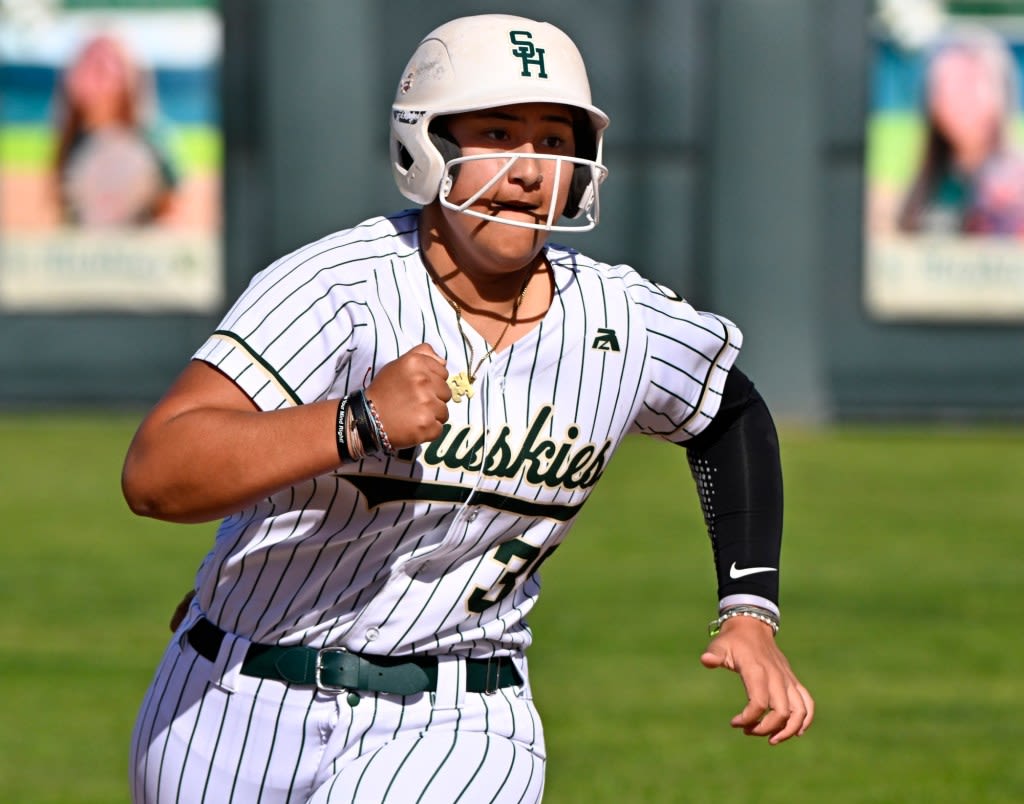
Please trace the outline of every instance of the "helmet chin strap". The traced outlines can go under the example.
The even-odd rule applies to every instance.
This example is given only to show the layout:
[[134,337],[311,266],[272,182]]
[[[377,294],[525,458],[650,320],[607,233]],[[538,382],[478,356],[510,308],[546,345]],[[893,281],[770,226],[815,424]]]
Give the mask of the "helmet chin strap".
[[[555,225],[563,163],[588,166],[595,187],[599,178],[598,171],[605,170],[594,163],[573,157],[542,154],[524,154],[505,152],[458,157],[446,162],[438,197],[442,206],[467,216],[517,227],[545,231],[587,231],[594,228],[598,221],[597,200],[595,196],[592,210],[586,210],[586,220],[580,224],[570,225]],[[555,161],[555,169],[552,194],[546,221],[535,223],[512,219],[472,209],[472,205],[506,176],[517,161],[524,158],[534,160]],[[505,164],[469,198],[457,205],[448,198],[454,184],[453,172],[468,161],[506,159]]]

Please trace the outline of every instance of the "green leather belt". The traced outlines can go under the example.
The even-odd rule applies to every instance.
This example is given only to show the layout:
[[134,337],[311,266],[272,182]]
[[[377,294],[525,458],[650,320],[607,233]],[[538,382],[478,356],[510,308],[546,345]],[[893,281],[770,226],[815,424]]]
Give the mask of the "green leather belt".
[[[305,646],[281,646],[252,643],[249,647],[240,672],[248,676],[282,681],[298,685],[313,685],[328,692],[347,692],[362,691],[404,695],[437,690],[437,656],[405,656],[391,657],[352,653],[342,648],[317,649]],[[491,659],[466,659],[466,691],[490,693],[498,689],[521,684],[519,673],[508,657],[495,657]],[[187,640],[197,652],[210,661],[215,661],[225,635],[224,631],[206,619],[201,619],[188,631]]]

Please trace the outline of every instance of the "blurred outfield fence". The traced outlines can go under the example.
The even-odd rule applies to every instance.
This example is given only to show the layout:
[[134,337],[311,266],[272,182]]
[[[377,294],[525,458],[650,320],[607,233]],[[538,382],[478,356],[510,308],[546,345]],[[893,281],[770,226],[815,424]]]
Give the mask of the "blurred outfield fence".
[[[1024,329],[1019,322],[881,322],[866,312],[863,300],[863,199],[870,60],[878,20],[872,0],[515,0],[451,0],[443,4],[403,0],[222,0],[183,0],[170,5],[208,7],[222,15],[224,36],[218,123],[223,133],[223,303],[208,312],[55,311],[0,310],[0,405],[7,407],[138,406],[155,400],[255,272],[285,252],[323,234],[407,205],[391,184],[387,148],[388,109],[401,69],[420,37],[450,16],[499,10],[550,20],[574,36],[588,63],[595,102],[612,116],[604,152],[611,174],[602,191],[602,224],[592,233],[563,239],[608,262],[627,262],[701,306],[733,318],[746,333],[742,364],[782,418],[816,421],[868,418],[1020,418],[1024,413]],[[78,0],[77,7],[158,5],[154,3]]]

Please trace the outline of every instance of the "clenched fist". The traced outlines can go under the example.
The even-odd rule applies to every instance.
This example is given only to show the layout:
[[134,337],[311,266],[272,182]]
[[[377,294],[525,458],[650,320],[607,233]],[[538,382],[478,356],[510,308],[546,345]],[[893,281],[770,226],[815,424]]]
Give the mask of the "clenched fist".
[[440,435],[442,426],[448,419],[447,403],[451,398],[451,392],[446,382],[448,375],[445,362],[426,342],[418,345],[381,369],[365,391],[365,396],[374,403],[390,443],[396,450],[432,441]]

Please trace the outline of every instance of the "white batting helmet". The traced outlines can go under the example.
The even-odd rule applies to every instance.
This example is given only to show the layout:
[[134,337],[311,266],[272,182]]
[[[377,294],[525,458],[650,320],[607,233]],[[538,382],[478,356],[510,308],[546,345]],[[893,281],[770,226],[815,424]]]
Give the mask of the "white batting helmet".
[[[596,225],[598,217],[598,186],[608,173],[601,162],[604,131],[609,117],[592,103],[586,70],[578,49],[565,33],[548,23],[510,15],[490,14],[457,18],[437,28],[422,40],[401,75],[391,113],[391,155],[393,174],[401,194],[419,204],[429,204],[439,197],[444,205],[477,217],[545,230],[587,230]],[[463,159],[456,144],[432,122],[446,115],[530,102],[558,103],[579,110],[575,157],[543,156],[573,168],[573,180],[564,214],[567,218],[585,218],[580,226],[557,226],[551,219],[541,224],[524,224],[466,209],[480,193],[458,208],[446,200],[453,170]],[[500,178],[522,154],[507,153],[508,162]]]

